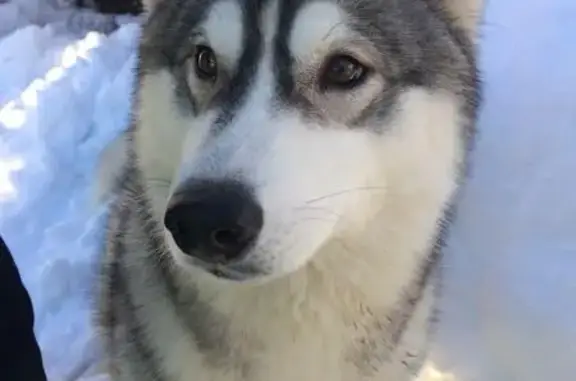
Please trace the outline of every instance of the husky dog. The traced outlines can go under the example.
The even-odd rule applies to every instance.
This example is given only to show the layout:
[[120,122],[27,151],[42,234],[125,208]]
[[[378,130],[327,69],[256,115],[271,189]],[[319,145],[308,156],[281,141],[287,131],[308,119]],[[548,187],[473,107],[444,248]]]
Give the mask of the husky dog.
[[102,329],[111,377],[115,381],[398,381],[416,378],[426,356],[429,332],[434,318],[439,255],[457,188],[465,176],[479,100],[475,45],[481,0],[148,0],[139,50],[138,82],[131,126],[122,138],[125,158],[116,180],[101,282],[99,324]]

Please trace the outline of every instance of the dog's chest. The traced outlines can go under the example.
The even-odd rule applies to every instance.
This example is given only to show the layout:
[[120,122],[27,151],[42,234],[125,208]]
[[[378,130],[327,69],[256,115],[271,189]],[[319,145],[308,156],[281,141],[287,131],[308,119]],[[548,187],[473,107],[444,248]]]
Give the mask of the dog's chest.
[[[379,349],[377,342],[372,343],[370,348],[361,347],[360,341],[356,344],[350,340],[351,332],[340,326],[319,329],[305,328],[296,334],[287,330],[283,332],[261,332],[260,337],[267,337],[265,341],[255,341],[250,337],[242,337],[236,334],[229,338],[233,343],[232,347],[228,350],[217,351],[211,350],[203,352],[195,343],[157,342],[162,346],[171,350],[160,350],[170,356],[162,359],[171,381],[316,381],[320,380],[333,381],[373,381],[390,379],[396,381],[407,381],[413,379],[402,360],[386,349],[384,344]],[[187,336],[183,331],[181,337]],[[178,335],[167,335],[173,337]]]
[[[174,381],[282,381],[316,381],[320,380],[341,381],[372,380],[363,376],[361,371],[354,363],[343,360],[337,349],[319,345],[313,345],[309,346],[294,344],[285,348],[280,347],[264,349],[264,351],[255,351],[245,348],[242,353],[233,354],[231,358],[212,359],[208,356],[199,352],[190,353],[186,356],[180,356],[180,376],[175,378]],[[172,367],[178,365],[171,359]]]
[[360,317],[355,314],[345,319],[328,308],[318,307],[298,317],[288,309],[271,309],[260,310],[257,303],[235,303],[220,314],[205,306],[196,308],[183,316],[177,314],[173,306],[150,308],[146,318],[149,332],[156,351],[169,381],[378,381],[384,380],[399,381],[410,381],[420,365],[428,336],[428,321],[431,315],[433,300],[432,285],[427,286],[423,295],[406,321],[401,336],[395,339],[395,333],[399,330],[386,313]]

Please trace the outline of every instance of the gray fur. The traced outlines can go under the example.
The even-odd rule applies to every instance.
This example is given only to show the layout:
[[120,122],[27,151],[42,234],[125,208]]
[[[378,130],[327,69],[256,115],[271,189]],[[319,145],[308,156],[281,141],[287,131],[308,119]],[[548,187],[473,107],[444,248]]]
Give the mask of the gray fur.
[[[158,231],[159,227],[147,211],[149,207],[146,200],[142,199],[143,187],[137,171],[130,169],[130,163],[126,168],[116,203],[112,208],[108,226],[109,238],[108,255],[104,262],[102,288],[100,292],[101,305],[98,323],[103,330],[105,341],[105,349],[111,360],[110,371],[115,380],[124,380],[122,368],[127,364],[142,364],[134,372],[139,375],[138,380],[170,381],[163,373],[151,343],[147,343],[145,328],[139,317],[139,307],[131,299],[131,295],[138,289],[148,289],[153,282],[156,297],[166,298],[174,308],[172,312],[188,330],[190,337],[216,366],[221,359],[227,359],[237,355],[230,352],[225,333],[226,322],[220,316],[216,316],[207,305],[197,299],[197,291],[193,288],[179,288],[176,284],[175,265],[166,253],[167,250]],[[129,265],[126,258],[132,253],[139,252],[145,247],[148,254],[138,258],[130,258]],[[239,358],[239,366],[246,366]]]
[[[120,174],[115,191],[115,200],[109,217],[106,256],[103,263],[98,324],[102,330],[113,381],[173,381],[162,367],[154,343],[149,339],[140,306],[133,299],[133,294],[145,288],[170,306],[165,314],[172,314],[187,330],[189,338],[205,356],[210,366],[217,367],[225,363],[239,369],[240,381],[249,381],[253,364],[249,356],[236,352],[227,333],[228,321],[197,298],[197,290],[189,284],[184,287],[179,280],[179,270],[168,252],[162,232],[162,225],[152,217],[150,201],[146,199],[142,175],[138,166],[132,136],[138,132],[138,123],[133,121],[126,135],[129,156]],[[379,65],[384,67],[391,87],[359,114],[345,122],[353,128],[362,128],[393,113],[399,93],[412,86],[448,90],[466,101],[462,112],[468,122],[461,139],[465,146],[471,148],[479,101],[479,87],[474,46],[467,31],[459,28],[448,11],[442,7],[442,0],[343,0],[339,2],[353,18],[353,28],[378,49]],[[185,86],[182,62],[191,49],[189,42],[214,0],[161,0],[144,26],[139,52],[138,77],[168,67],[177,80],[178,109],[184,114],[197,114],[202,107],[218,110],[220,116],[212,129],[215,135],[229,124],[248,93],[262,53],[259,14],[268,0],[241,0],[245,22],[244,46],[238,71],[230,74],[228,85],[207,106]],[[394,361],[416,373],[423,361],[424,352],[413,353],[411,344],[405,342],[404,332],[409,329],[425,300],[436,291],[440,253],[450,220],[451,208],[439,224],[437,243],[431,250],[430,258],[410,282],[400,302],[388,316],[374,316],[374,324],[369,337],[364,337],[349,350],[348,359],[357,366],[365,377],[370,377],[382,363]],[[276,98],[281,107],[295,107],[306,111],[306,116],[330,126],[330,116],[318,110],[311,95],[307,91],[309,78],[294,76],[292,69],[294,64],[287,47],[286,37],[292,27],[292,21],[299,8],[309,0],[280,0],[281,21],[275,41],[274,60],[276,71]],[[421,311],[427,321],[433,322],[435,311]],[[260,343],[254,342],[250,346],[257,348]]]

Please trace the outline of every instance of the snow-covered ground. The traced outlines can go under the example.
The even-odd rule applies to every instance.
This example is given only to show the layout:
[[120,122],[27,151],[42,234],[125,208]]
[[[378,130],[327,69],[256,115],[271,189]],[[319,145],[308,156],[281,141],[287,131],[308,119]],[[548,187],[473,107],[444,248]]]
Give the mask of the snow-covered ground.
[[[461,381],[516,381],[575,380],[576,368],[576,132],[576,3],[572,0],[491,0],[483,33],[482,58],[486,89],[474,178],[468,184],[447,254],[448,279],[444,304],[445,314],[434,356],[439,367],[453,371]],[[88,379],[89,368],[100,357],[89,322],[90,292],[95,256],[100,244],[103,208],[89,206],[90,187],[99,153],[126,125],[138,26],[135,19],[109,17],[55,8],[56,0],[0,0],[0,230],[13,252],[32,297],[37,314],[36,329],[51,381]]]

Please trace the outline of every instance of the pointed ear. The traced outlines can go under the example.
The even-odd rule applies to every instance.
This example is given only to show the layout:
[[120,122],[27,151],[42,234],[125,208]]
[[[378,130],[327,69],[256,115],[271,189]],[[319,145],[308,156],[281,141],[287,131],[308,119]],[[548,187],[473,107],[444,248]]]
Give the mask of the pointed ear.
[[472,40],[476,40],[485,4],[487,0],[440,0],[444,8],[453,19],[459,27],[463,29]]

